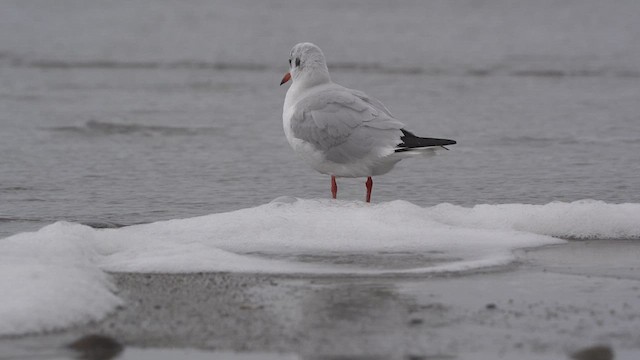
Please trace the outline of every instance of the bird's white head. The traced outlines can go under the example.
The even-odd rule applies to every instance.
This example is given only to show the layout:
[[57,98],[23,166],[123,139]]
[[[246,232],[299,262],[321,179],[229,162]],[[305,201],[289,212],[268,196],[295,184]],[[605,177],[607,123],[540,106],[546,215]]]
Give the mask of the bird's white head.
[[281,85],[292,79],[294,84],[298,84],[303,87],[309,87],[329,82],[330,78],[324,55],[319,47],[311,43],[299,43],[292,48],[289,59],[290,69],[283,78],[280,85]]

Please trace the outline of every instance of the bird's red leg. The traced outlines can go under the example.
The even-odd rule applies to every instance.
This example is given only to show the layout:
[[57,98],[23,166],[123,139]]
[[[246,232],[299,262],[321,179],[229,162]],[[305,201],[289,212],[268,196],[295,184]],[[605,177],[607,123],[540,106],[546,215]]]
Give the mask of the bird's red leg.
[[331,188],[332,198],[335,199],[337,198],[337,190],[338,190],[335,176],[332,175],[331,178]]
[[371,194],[372,190],[373,182],[371,177],[368,177],[366,183],[367,192],[366,197],[366,202],[369,203],[370,203],[371,198]]

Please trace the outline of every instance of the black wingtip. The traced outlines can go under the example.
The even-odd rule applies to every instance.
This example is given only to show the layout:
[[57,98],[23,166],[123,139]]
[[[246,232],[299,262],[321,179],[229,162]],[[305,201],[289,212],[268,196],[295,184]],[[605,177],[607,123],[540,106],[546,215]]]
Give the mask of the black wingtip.
[[404,129],[401,129],[403,136],[399,139],[401,139],[402,143],[398,144],[396,152],[408,151],[414,148],[434,147],[438,146],[448,150],[450,150],[444,146],[453,145],[457,143],[455,140],[448,139],[430,138],[424,138],[415,136],[414,134]]

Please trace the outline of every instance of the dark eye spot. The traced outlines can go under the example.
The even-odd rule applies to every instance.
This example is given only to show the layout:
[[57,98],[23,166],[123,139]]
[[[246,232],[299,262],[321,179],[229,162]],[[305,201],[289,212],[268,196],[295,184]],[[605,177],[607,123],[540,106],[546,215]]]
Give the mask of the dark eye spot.
[[289,64],[291,67],[292,62],[291,58],[290,60],[289,58]]
[[296,58],[296,59],[295,63],[296,67],[300,66],[300,58]]

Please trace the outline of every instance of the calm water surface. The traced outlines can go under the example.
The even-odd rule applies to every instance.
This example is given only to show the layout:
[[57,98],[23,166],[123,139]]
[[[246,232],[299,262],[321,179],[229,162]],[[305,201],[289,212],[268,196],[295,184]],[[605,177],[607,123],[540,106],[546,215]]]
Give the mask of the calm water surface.
[[[334,81],[362,90],[381,100],[418,135],[453,138],[460,143],[435,158],[403,161],[390,173],[375,179],[373,201],[407,200],[423,206],[447,202],[469,206],[486,203],[543,203],[591,198],[611,202],[640,202],[640,67],[633,61],[640,53],[636,42],[640,27],[628,13],[640,8],[635,1],[615,1],[613,6],[590,2],[515,2],[518,6],[504,8],[501,0],[480,3],[468,1],[422,3],[403,2],[390,13],[384,4],[345,3],[334,19],[332,4],[265,2],[257,12],[246,6],[192,1],[184,3],[78,4],[74,2],[3,2],[0,18],[0,238],[62,220],[105,226],[124,225],[195,216],[256,206],[283,195],[310,198],[329,198],[329,177],[314,172],[294,155],[282,132],[281,112],[286,86],[279,87],[290,47],[300,40],[314,41],[326,51]],[[363,200],[364,179],[344,179],[339,182],[341,199]],[[565,15],[575,13],[584,15],[580,20]]]

